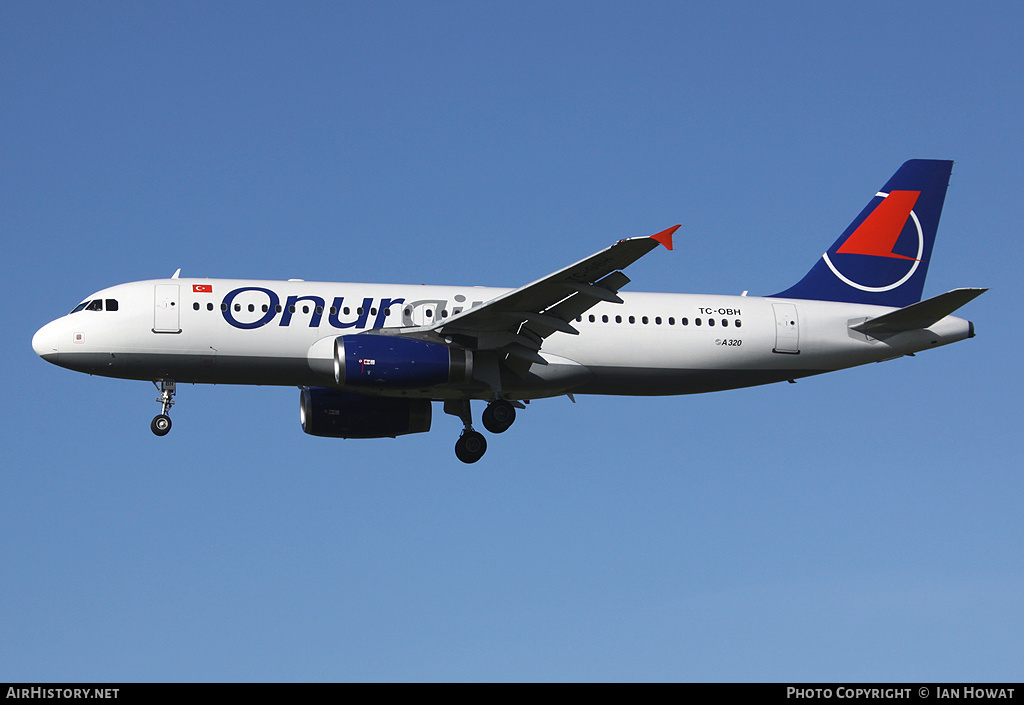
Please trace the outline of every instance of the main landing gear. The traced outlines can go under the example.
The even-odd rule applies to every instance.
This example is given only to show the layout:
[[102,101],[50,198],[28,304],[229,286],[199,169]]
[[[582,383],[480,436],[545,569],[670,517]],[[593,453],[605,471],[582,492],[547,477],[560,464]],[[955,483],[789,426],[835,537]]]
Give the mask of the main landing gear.
[[482,415],[482,422],[486,430],[495,434],[500,434],[507,430],[513,423],[516,417],[516,409],[508,400],[495,400],[488,404]]
[[[463,462],[469,464],[477,462],[486,452],[487,444],[484,436],[472,428],[470,400],[451,400],[444,403],[444,411],[449,414],[459,416],[463,422],[464,428],[455,446],[455,452],[458,459]],[[499,399],[489,403],[482,415],[482,422],[486,430],[492,433],[501,433],[508,429],[515,420],[516,412],[515,406],[511,402]]]
[[470,427],[465,429],[456,443],[455,448],[455,452],[458,459],[463,462],[469,464],[474,463],[480,459],[486,451],[487,444],[484,436]]
[[[170,431],[172,423],[169,414],[170,407],[174,404],[173,397],[175,393],[175,381],[166,379],[160,381],[159,388],[161,395],[157,400],[162,406],[161,414],[154,417],[151,423],[151,429],[154,434],[158,436],[164,436]],[[154,387],[158,383],[154,381]]]

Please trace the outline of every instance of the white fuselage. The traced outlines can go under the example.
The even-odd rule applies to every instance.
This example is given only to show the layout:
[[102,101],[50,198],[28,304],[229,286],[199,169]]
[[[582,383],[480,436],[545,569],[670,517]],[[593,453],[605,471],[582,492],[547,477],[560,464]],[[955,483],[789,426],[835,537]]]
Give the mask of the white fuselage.
[[[173,379],[179,382],[334,386],[334,340],[378,328],[428,327],[509,291],[497,288],[207,279],[162,279],[118,285],[96,293],[87,300],[116,301],[116,310],[80,310],[49,323],[36,334],[32,345],[41,356],[63,367],[105,376],[145,380]],[[738,296],[620,292],[623,304],[600,303],[571,323],[580,335],[556,332],[545,341],[540,354],[548,364],[532,363],[526,375],[501,375],[501,394],[508,399],[540,398],[564,393],[653,395],[697,393],[776,382],[887,359],[962,340],[973,334],[970,322],[949,315],[930,327],[876,339],[851,330],[851,326],[895,309],[860,304]],[[485,385],[402,392],[432,398],[491,398],[495,391]]]

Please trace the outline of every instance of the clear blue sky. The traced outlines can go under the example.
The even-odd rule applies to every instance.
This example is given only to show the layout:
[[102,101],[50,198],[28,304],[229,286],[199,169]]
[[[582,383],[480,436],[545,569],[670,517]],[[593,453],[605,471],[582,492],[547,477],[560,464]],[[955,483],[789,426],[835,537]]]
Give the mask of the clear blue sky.
[[[1019,680],[1024,650],[1020,294],[1024,6],[1019,3],[606,3],[602,2],[144,3],[4,2],[0,7],[0,263],[5,305],[0,504],[0,681],[221,680]],[[182,386],[167,438],[149,433],[157,393],[149,383],[87,377],[44,363],[30,349],[31,333],[102,286],[169,275],[420,283],[519,286],[623,238],[682,224],[673,253],[654,253],[630,269],[634,290],[769,294],[796,282],[903,160],[918,157],[956,160],[925,294],[967,285],[992,287],[965,310],[979,337],[916,357],[776,386],[691,397],[553,399],[533,404],[474,467],[454,460],[459,421],[437,412],[432,433],[393,440],[347,441],[308,437],[300,430],[296,388]]]

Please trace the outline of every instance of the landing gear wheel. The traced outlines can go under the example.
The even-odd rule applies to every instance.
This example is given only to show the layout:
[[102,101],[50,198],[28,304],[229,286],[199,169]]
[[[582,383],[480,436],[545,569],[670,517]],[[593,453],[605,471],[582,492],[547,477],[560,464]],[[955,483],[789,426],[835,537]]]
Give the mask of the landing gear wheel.
[[171,420],[168,415],[170,410],[174,403],[173,399],[176,389],[175,381],[170,379],[164,379],[159,381],[159,386],[155,380],[153,383],[160,391],[160,396],[157,400],[161,405],[161,413],[152,420],[151,425],[151,429],[154,434],[158,436],[164,436],[171,430]]
[[505,400],[497,400],[488,404],[482,415],[482,422],[485,429],[492,433],[499,434],[507,430],[514,423],[516,416],[516,409],[511,403]]
[[170,417],[164,414],[154,417],[151,423],[151,429],[154,434],[158,436],[164,436],[170,431],[172,423]]
[[486,441],[483,435],[478,432],[471,430],[465,430],[455,445],[455,453],[459,460],[468,464],[474,463],[480,459],[484,454],[486,450]]

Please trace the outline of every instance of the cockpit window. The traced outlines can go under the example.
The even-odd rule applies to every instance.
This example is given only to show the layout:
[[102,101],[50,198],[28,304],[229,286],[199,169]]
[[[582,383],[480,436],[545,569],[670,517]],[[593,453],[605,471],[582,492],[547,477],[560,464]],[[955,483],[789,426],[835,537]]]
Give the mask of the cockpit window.
[[[104,299],[96,299],[81,303],[71,311],[72,314],[83,310],[94,311],[104,311]],[[105,299],[105,311],[118,311],[118,301],[114,299]]]

